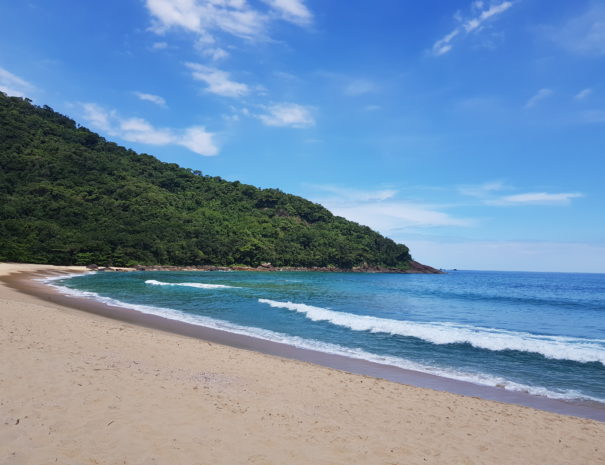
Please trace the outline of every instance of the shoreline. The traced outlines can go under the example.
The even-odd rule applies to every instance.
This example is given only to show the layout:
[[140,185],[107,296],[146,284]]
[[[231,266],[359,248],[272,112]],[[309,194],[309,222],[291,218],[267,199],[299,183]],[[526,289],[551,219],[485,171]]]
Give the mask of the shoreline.
[[[528,465],[583,463],[601,463],[605,457],[605,423],[509,404],[416,387],[229,346],[101,316],[69,306],[53,297],[46,300],[16,290],[0,281],[0,350],[4,356],[0,368],[0,462],[5,464],[52,463],[72,464],[93,463],[139,465],[175,463],[186,465],[215,464],[306,465],[310,463],[359,465],[482,464],[522,463]],[[86,271],[82,268],[0,264],[0,276],[21,271],[40,275]]]
[[370,361],[362,359],[297,347],[248,335],[222,330],[146,313],[133,309],[111,305],[91,299],[63,294],[51,285],[39,281],[54,276],[44,272],[34,272],[17,273],[7,276],[0,276],[0,280],[17,291],[57,304],[96,315],[144,327],[198,339],[231,347],[318,365],[353,374],[369,376],[406,385],[499,402],[538,409],[544,411],[605,422],[605,405],[596,402],[555,399],[528,393],[474,383]]
[[319,272],[342,273],[376,273],[399,274],[445,274],[446,272],[418,262],[414,260],[410,260],[409,267],[405,269],[365,264],[361,266],[355,266],[351,268],[341,268],[333,266],[275,266],[270,263],[264,263],[256,267],[244,265],[194,265],[190,266],[154,265],[137,265],[129,267],[125,266],[117,267],[107,266],[101,267],[95,264],[91,265],[86,265],[86,269],[90,271],[115,272],[146,271],[241,271],[264,272]]

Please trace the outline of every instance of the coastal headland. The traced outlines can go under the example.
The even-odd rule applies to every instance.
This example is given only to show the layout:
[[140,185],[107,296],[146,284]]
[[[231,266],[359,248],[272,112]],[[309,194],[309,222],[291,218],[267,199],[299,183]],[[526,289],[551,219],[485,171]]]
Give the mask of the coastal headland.
[[67,306],[62,299],[40,298],[22,287],[36,277],[85,271],[85,267],[55,267],[47,265],[0,264],[0,277],[7,282],[0,283],[0,393],[0,462],[8,464],[92,463],[115,464],[238,464],[426,464],[491,464],[514,463],[533,464],[604,463],[605,422],[555,414],[529,408],[416,387],[229,346],[77,310],[78,304]]

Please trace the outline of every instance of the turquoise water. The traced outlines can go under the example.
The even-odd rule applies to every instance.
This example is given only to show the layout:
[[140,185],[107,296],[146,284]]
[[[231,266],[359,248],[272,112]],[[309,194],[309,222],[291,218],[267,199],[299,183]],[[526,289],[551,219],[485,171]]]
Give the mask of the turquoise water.
[[605,403],[605,274],[532,273],[460,271],[442,275],[282,272],[158,272],[98,273],[52,280],[64,292],[87,297],[166,317],[312,349],[378,362],[466,381],[555,398],[591,400]]

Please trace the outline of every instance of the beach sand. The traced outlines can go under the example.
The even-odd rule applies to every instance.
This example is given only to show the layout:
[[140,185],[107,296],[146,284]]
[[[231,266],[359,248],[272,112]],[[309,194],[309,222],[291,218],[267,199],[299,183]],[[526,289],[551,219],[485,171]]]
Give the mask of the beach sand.
[[[94,315],[24,294],[1,284],[0,297],[0,464],[443,464],[605,464],[605,423],[400,384],[209,342]],[[16,272],[45,272],[74,271],[82,268],[0,264],[0,276]]]

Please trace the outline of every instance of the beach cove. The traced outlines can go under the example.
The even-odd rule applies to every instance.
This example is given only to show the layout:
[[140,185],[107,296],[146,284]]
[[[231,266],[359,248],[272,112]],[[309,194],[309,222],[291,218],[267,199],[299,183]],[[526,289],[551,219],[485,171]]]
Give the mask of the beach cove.
[[[104,317],[32,296],[2,284],[0,288],[0,319],[3,360],[0,376],[1,405],[0,458],[3,463],[118,463],[137,464],[170,463],[196,464],[213,463],[324,463],[405,464],[426,463],[602,463],[605,459],[605,423],[411,386],[219,344]],[[2,264],[0,274],[22,273],[53,274],[85,271],[83,267]]]

